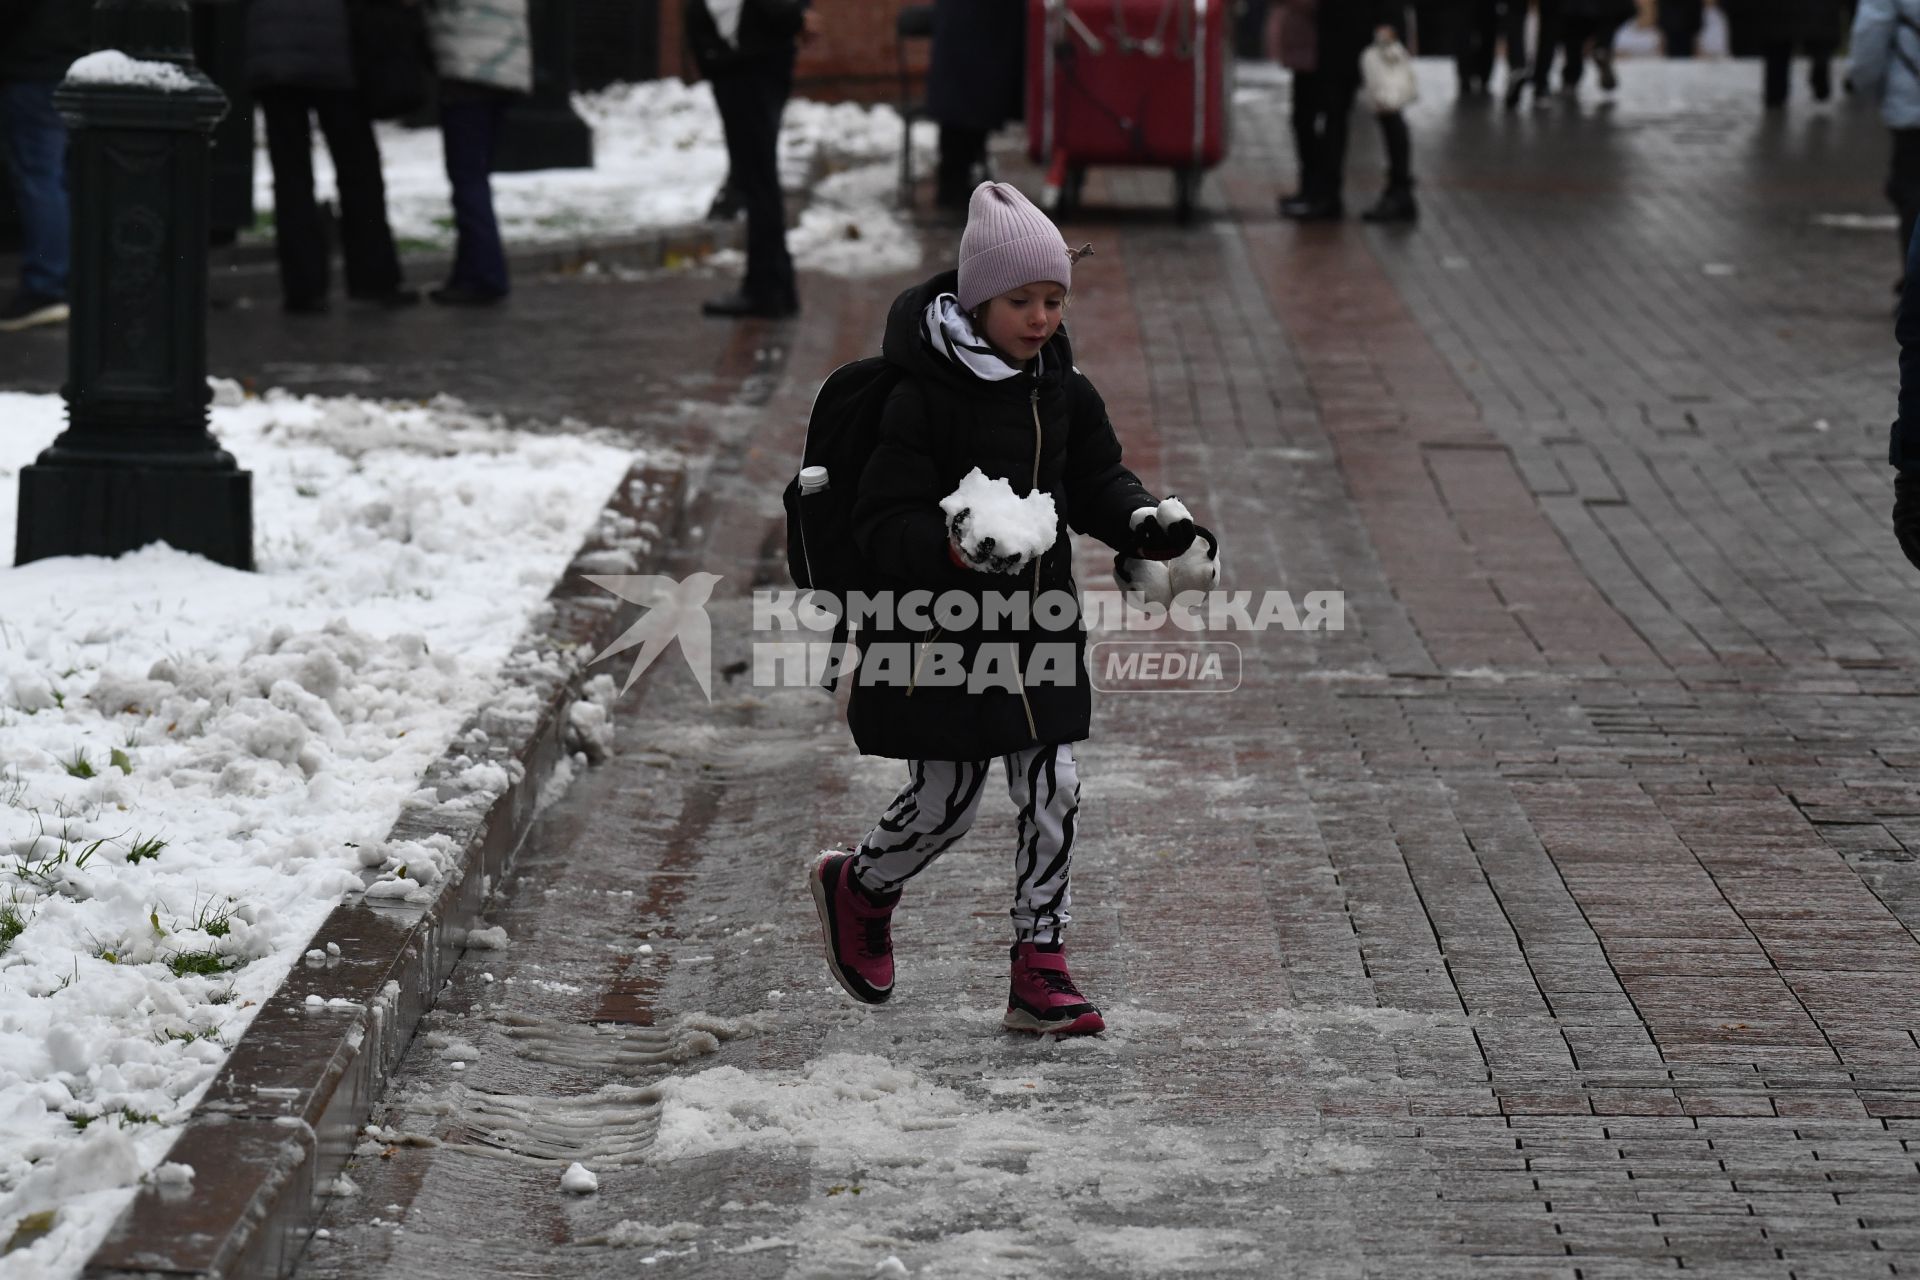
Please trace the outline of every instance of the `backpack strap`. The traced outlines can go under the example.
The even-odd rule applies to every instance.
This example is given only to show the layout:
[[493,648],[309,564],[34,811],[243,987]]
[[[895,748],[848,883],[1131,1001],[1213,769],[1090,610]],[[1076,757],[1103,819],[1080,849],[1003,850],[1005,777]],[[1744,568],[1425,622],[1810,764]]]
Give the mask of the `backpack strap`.
[[1894,14],[1896,27],[1890,42],[1892,53],[1916,80],[1920,82],[1920,64],[1902,45],[1900,39],[1901,32],[1905,30],[1920,33],[1920,22],[1917,22],[1905,12],[1899,0],[1894,0]]

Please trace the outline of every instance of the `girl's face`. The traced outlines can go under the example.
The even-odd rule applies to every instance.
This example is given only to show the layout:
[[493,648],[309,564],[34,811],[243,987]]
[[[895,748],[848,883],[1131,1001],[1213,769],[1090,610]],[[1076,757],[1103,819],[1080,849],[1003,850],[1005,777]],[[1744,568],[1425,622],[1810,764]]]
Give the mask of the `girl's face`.
[[1022,365],[1034,358],[1057,330],[1062,320],[1068,290],[1055,282],[1035,282],[994,297],[982,306],[978,319],[982,334],[989,344],[1013,363]]

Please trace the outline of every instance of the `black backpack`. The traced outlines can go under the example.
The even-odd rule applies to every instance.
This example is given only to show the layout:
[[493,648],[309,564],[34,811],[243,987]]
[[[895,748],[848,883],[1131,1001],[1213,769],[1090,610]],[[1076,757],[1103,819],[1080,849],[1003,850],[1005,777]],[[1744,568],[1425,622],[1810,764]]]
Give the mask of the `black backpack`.
[[881,356],[853,360],[832,371],[819,390],[810,414],[801,467],[821,466],[829,472],[827,488],[802,496],[797,472],[782,492],[787,526],[788,569],[797,587],[839,595],[869,587],[868,574],[853,537],[853,507],[860,478],[876,446],[881,418],[887,400],[904,371]]

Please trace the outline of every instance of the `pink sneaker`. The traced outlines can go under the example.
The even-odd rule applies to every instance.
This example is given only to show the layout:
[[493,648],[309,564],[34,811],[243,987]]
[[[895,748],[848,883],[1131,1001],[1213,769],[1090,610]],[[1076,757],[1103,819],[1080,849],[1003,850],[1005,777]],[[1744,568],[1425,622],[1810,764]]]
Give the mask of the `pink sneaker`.
[[872,896],[852,878],[853,853],[831,852],[821,857],[810,871],[810,885],[822,926],[830,971],[843,988],[859,1002],[881,1004],[890,997],[894,980],[890,935],[891,914],[900,897],[899,890],[883,898]]
[[1079,1035],[1101,1033],[1106,1027],[1097,1009],[1077,990],[1069,973],[1063,948],[1058,944],[1048,947],[1026,941],[1013,945],[1009,1006],[1002,1025],[1009,1030],[1041,1034]]

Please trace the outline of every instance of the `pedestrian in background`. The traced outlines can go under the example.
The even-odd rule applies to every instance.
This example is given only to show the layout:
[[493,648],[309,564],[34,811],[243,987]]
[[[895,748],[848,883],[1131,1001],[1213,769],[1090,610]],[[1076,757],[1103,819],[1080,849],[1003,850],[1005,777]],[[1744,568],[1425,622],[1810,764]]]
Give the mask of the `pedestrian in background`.
[[[1911,255],[1916,226],[1920,221],[1920,0],[1860,0],[1851,36],[1851,79],[1858,93],[1880,98],[1881,116],[1891,134],[1891,158],[1885,192],[1898,214],[1898,246],[1903,266],[1902,326],[1920,330],[1920,309],[1914,305]],[[1910,379],[1916,399],[1920,399],[1920,375]],[[1920,433],[1920,413],[1905,416]],[[1917,438],[1915,466],[1920,471],[1920,442]],[[1908,370],[1903,336],[1903,373]]]
[[1465,81],[1476,97],[1491,93],[1493,70],[1502,45],[1504,49],[1507,91],[1511,91],[1516,84],[1524,84],[1527,74],[1526,26],[1528,13],[1527,0],[1475,0],[1469,15],[1468,48]]
[[317,119],[335,169],[341,246],[348,298],[392,309],[417,303],[418,291],[406,288],[387,215],[381,158],[370,115],[358,95],[347,0],[253,0],[247,14],[245,68],[263,116],[274,191],[275,239],[284,311],[297,315],[321,315],[329,309],[330,271],[328,235],[314,191],[312,122]]
[[52,103],[53,92],[73,62],[86,51],[91,0],[10,0],[0,8],[0,113],[4,118],[8,170],[21,225],[22,259],[18,288],[0,311],[0,333],[65,322],[70,312],[67,301],[71,235],[67,180],[67,131]]
[[1704,0],[1659,0],[1657,8],[1657,21],[1663,36],[1665,57],[1675,59],[1690,59],[1696,56],[1698,42],[1704,21]]
[[1563,57],[1562,92],[1569,96],[1576,94],[1584,73],[1585,63],[1589,56],[1596,67],[1600,89],[1611,94],[1619,85],[1614,53],[1614,43],[1619,29],[1637,13],[1631,0],[1563,0],[1561,43]]
[[1770,110],[1783,109],[1790,95],[1792,58],[1803,50],[1810,60],[1809,89],[1816,100],[1825,101],[1832,95],[1831,64],[1843,26],[1839,0],[1726,0],[1727,14],[1735,46],[1757,50],[1763,61],[1763,105]]
[[936,207],[964,213],[977,182],[990,176],[986,141],[995,130],[1023,116],[1026,30],[1026,0],[936,0],[927,89],[927,115],[939,124],[939,159],[936,182]]
[[683,20],[696,63],[710,84],[721,119],[729,157],[729,185],[745,209],[747,221],[746,272],[736,291],[702,303],[704,314],[726,318],[785,318],[799,312],[796,274],[786,242],[785,210],[778,165],[780,120],[791,91],[798,41],[816,28],[806,0],[687,0]]
[[[1404,7],[1393,0],[1284,0],[1280,39],[1282,63],[1294,72],[1292,124],[1300,178],[1299,190],[1278,202],[1281,215],[1302,222],[1336,221],[1345,217],[1343,191],[1350,116],[1361,84],[1361,56],[1377,38],[1400,39],[1406,25]],[[1397,147],[1391,123],[1382,117],[1381,128],[1391,161]],[[1401,173],[1410,191],[1410,173]],[[1407,142],[1403,131],[1397,141]]]
[[1418,99],[1418,82],[1408,50],[1384,26],[1376,30],[1374,42],[1362,53],[1361,66],[1365,97],[1376,118],[1388,159],[1388,180],[1381,198],[1361,215],[1364,221],[1379,223],[1416,222],[1419,213],[1413,194],[1410,132],[1404,116],[1405,109]]
[[435,303],[452,306],[487,306],[504,300],[510,291],[509,272],[494,207],[490,179],[506,111],[514,97],[532,92],[533,76],[526,0],[434,0],[430,21],[434,54],[439,77],[440,126],[456,234],[455,258],[447,281],[428,295]]

